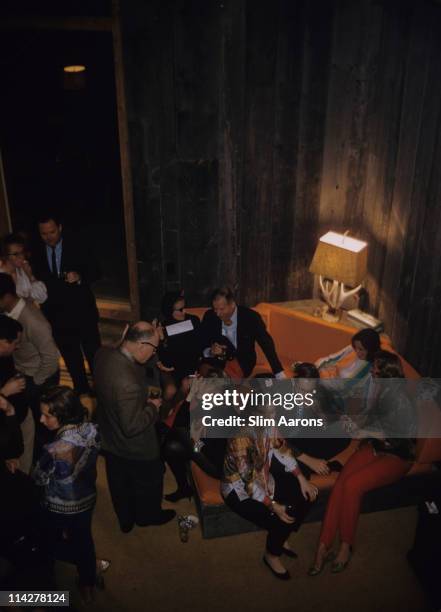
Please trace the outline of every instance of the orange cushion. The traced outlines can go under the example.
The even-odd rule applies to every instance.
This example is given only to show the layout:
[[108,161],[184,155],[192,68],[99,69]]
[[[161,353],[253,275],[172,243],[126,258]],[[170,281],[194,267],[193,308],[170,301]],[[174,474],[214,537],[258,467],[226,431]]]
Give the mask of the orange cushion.
[[220,505],[224,503],[223,499],[220,492],[220,481],[208,475],[192,461],[191,464],[191,468],[193,479],[199,498],[204,505]]

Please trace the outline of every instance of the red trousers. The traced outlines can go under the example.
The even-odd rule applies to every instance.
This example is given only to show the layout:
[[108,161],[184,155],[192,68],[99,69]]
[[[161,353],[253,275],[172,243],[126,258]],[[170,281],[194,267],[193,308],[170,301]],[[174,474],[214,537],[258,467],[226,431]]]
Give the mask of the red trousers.
[[340,541],[352,545],[354,538],[363,495],[368,491],[397,481],[407,473],[410,467],[410,463],[394,455],[388,454],[375,455],[371,444],[365,444],[353,454],[344,467],[333,487],[327,506],[321,532],[320,540],[327,548],[331,546],[338,530],[340,535]]

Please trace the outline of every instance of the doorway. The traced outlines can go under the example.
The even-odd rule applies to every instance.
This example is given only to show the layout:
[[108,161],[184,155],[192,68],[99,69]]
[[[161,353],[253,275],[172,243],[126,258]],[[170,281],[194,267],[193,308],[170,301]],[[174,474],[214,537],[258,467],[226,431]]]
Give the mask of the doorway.
[[[102,272],[101,279],[93,286],[102,317],[128,320],[136,318],[139,309],[131,200],[130,178],[125,139],[126,123],[121,58],[114,55],[120,52],[116,19],[95,20],[96,28],[82,27],[82,23],[71,23],[67,17],[41,27],[41,19],[34,17],[20,27],[20,19],[16,20],[13,26],[3,30],[0,43],[3,90],[0,102],[0,142],[12,230],[25,232],[30,238],[35,237],[36,221],[42,212],[49,210],[56,212],[66,228],[72,231],[98,261]],[[81,67],[72,70],[69,66]]]

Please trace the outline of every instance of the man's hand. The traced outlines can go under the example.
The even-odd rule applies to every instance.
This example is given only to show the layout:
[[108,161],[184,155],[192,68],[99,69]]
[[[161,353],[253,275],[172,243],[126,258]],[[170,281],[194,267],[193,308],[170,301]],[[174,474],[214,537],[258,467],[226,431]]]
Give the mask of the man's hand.
[[14,377],[9,379],[0,390],[3,395],[7,397],[14,395],[23,391],[26,386],[26,382],[24,377]]
[[276,514],[281,521],[285,523],[290,524],[294,523],[295,521],[294,517],[291,517],[286,511],[286,506],[280,504],[276,502],[275,501],[272,505],[272,509],[274,513],[275,514]]
[[307,480],[303,475],[298,477],[300,486],[303,496],[306,500],[314,501],[318,494],[318,488]]
[[148,398],[148,400],[147,400],[149,404],[152,404],[159,410],[162,404],[162,398]]
[[19,464],[20,466],[19,459],[17,458],[15,459],[9,459],[5,461],[5,464],[9,472],[13,474],[19,469]]
[[14,416],[15,414],[15,410],[12,404],[4,397],[0,396],[0,410],[5,413],[6,416]]
[[65,279],[67,283],[72,284],[78,283],[81,281],[81,277],[80,274],[74,271],[71,271],[66,273],[66,279]]

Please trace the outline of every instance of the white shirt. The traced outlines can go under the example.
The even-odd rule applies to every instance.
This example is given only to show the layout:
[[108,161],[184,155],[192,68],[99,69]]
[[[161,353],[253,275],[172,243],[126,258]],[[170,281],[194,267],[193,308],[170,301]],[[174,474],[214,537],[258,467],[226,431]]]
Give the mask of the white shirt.
[[228,338],[228,339],[233,345],[237,350],[237,307],[236,307],[231,317],[231,325],[226,325],[222,320],[222,335]]
[[15,306],[10,312],[6,312],[5,314],[11,318],[17,320],[21,314],[26,304],[25,300],[22,298],[20,298]]
[[[31,281],[25,272],[20,268],[16,268],[16,292],[19,297],[33,300],[39,304],[44,303],[47,299],[47,291],[46,286],[42,281],[34,280],[36,281]],[[1,267],[0,268],[0,272],[9,273]]]

